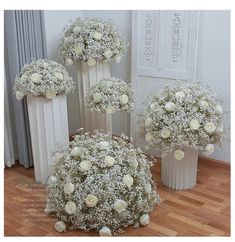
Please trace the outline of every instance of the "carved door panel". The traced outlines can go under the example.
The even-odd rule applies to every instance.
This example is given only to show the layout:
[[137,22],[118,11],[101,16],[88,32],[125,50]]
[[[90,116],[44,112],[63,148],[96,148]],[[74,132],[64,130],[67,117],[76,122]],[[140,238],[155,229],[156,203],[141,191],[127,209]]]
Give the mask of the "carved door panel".
[[132,85],[135,90],[135,97],[136,103],[135,110],[131,116],[131,135],[138,146],[144,146],[145,143],[142,125],[144,107],[143,103],[148,95],[153,91],[173,79],[187,79],[194,80],[196,69],[197,45],[198,21],[199,20],[198,11],[175,11],[133,11],[132,28]]

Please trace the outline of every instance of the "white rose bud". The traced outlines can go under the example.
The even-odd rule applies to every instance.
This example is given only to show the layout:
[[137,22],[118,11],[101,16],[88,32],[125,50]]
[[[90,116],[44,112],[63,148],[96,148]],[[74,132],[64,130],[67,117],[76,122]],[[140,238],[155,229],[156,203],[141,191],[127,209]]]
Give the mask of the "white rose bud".
[[51,184],[58,182],[57,181],[57,177],[56,177],[52,175],[53,176],[50,176],[48,181],[50,185]]
[[102,95],[98,92],[95,92],[93,95],[93,99],[95,103],[99,103],[102,99]]
[[22,92],[18,91],[16,91],[16,99],[18,100],[22,100],[24,96],[24,94]]
[[55,97],[57,93],[55,91],[49,90],[46,92],[46,98],[51,99],[53,99]]
[[71,156],[75,157],[80,156],[81,156],[81,152],[82,153],[80,148],[78,147],[74,147],[71,151]]
[[76,34],[80,32],[81,31],[81,27],[79,26],[73,28],[73,32]]
[[127,104],[129,100],[128,96],[126,94],[122,94],[124,95],[121,95],[120,100],[121,104]]
[[87,171],[91,169],[92,165],[90,161],[86,160],[82,161],[81,161],[80,165],[80,169],[83,171]]
[[64,193],[68,194],[72,194],[74,192],[75,188],[75,187],[70,181],[68,184],[67,182],[64,186]]
[[66,58],[65,63],[66,66],[72,66],[73,64],[73,60],[69,58]]
[[200,100],[199,103],[200,108],[202,109],[206,109],[208,106],[208,102],[203,100]]
[[209,155],[210,155],[214,152],[215,148],[213,144],[208,144],[205,149],[206,150],[206,154]]
[[149,142],[153,140],[153,135],[151,133],[147,133],[145,136],[146,141]]
[[169,138],[170,136],[170,130],[166,129],[161,130],[161,134],[160,132],[162,138],[165,139]]
[[184,153],[183,151],[178,149],[179,150],[175,150],[174,154],[174,158],[177,160],[182,160],[183,159],[185,154]]
[[123,179],[123,183],[129,188],[131,188],[132,184],[133,186],[133,181],[134,181],[132,176],[128,174],[126,175],[124,175]]
[[108,227],[102,227],[99,231],[99,235],[102,237],[104,237],[107,236],[105,237],[112,236],[111,231]]
[[111,58],[112,56],[112,51],[108,50],[104,52],[104,55],[107,60]]
[[66,207],[65,205],[65,210],[68,214],[72,215],[70,214],[75,214],[76,210],[76,204],[73,202],[67,202]]
[[54,74],[57,79],[61,81],[62,81],[64,77],[63,78],[63,74],[59,72],[55,72],[55,74]]
[[147,117],[145,120],[145,126],[147,127],[151,126],[151,125],[153,121],[150,117]]
[[180,99],[184,99],[185,97],[185,93],[183,91],[179,91],[175,93],[175,97]]
[[211,134],[212,133],[216,130],[216,127],[213,122],[207,122],[204,127],[204,129],[207,133]]
[[109,106],[106,108],[106,112],[109,114],[111,114],[115,112],[115,108],[113,106]]
[[168,102],[167,104],[166,102],[165,108],[167,112],[173,112],[175,109],[175,104],[172,102]]
[[98,145],[101,150],[105,150],[110,148],[110,146],[109,142],[105,141],[100,141]]
[[118,213],[122,212],[126,210],[127,204],[124,200],[119,199],[115,201],[114,206],[114,210],[118,212]]
[[95,32],[93,35],[94,39],[99,40],[102,38],[102,34],[98,32]]
[[82,53],[82,48],[78,45],[77,44],[74,48],[75,53],[78,55]]
[[116,63],[120,63],[120,62],[122,58],[122,56],[118,55],[116,55],[115,58]]
[[192,119],[190,122],[190,126],[191,130],[198,130],[200,126],[200,125],[197,119]]
[[140,218],[140,224],[143,226],[147,226],[145,225],[149,224],[150,220],[150,218],[148,214],[143,214]]
[[138,167],[138,163],[136,159],[133,159],[135,160],[131,160],[129,163],[129,166],[133,168],[137,168]]
[[87,62],[88,66],[94,66],[96,64],[96,60],[92,58],[88,58]]
[[221,106],[220,105],[216,105],[216,111],[218,114],[222,114],[223,112],[223,110]]
[[106,167],[110,167],[114,165],[115,161],[115,159],[114,158],[110,156],[106,156],[104,160],[104,162]]
[[85,202],[88,207],[95,207],[98,201],[98,198],[95,196],[91,194],[90,194],[85,198]]
[[31,76],[31,81],[35,83],[37,83],[41,82],[42,76],[42,75],[37,73],[33,73]]
[[55,224],[55,229],[59,232],[65,232],[66,228],[66,226],[64,222],[62,221],[57,221]]
[[28,79],[28,75],[25,73],[19,78],[23,81],[26,81]]

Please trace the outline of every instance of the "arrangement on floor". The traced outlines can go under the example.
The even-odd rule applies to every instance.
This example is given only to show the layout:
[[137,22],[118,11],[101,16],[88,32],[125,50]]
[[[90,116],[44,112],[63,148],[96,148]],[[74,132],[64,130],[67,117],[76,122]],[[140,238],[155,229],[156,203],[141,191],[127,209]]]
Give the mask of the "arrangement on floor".
[[97,230],[101,236],[105,236],[120,232],[122,227],[126,227],[132,224],[136,227],[140,225],[146,226],[149,222],[149,214],[160,200],[156,190],[156,186],[151,177],[150,168],[152,164],[146,157],[140,149],[136,149],[128,142],[128,138],[123,134],[119,137],[111,137],[107,134],[97,132],[93,134],[76,135],[69,147],[56,150],[54,157],[54,170],[47,187],[48,196],[47,199],[46,213],[50,214],[54,214],[61,220],[55,224],[55,228],[60,232],[70,229],[83,229],[87,231],[91,229]]

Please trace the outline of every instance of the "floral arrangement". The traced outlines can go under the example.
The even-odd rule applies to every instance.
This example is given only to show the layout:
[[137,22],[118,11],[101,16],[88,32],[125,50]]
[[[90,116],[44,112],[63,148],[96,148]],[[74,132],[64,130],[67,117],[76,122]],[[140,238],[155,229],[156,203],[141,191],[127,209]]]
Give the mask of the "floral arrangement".
[[158,193],[156,191],[156,185],[152,179],[150,168],[153,162],[148,160],[139,148],[135,149],[132,144],[127,142],[128,138],[123,134],[119,137],[111,137],[107,134],[96,131],[94,134],[87,133],[80,135],[76,135],[69,147],[57,148],[54,154],[53,169],[53,174],[49,177],[47,185],[47,204],[45,210],[46,214],[53,214],[60,220],[55,223],[55,229],[60,232],[70,229],[97,230],[101,236],[110,236],[114,234],[122,232],[122,228],[132,224],[137,228],[140,224],[144,226],[149,223],[149,214],[160,200]]
[[68,66],[73,65],[77,60],[85,62],[90,66],[96,65],[96,62],[105,62],[109,61],[113,59],[118,63],[120,62],[122,57],[125,53],[128,46],[122,38],[118,30],[110,20],[105,20],[98,18],[83,18],[85,19],[78,18],[70,25],[65,28],[64,34],[62,38],[59,43],[58,49],[58,53],[64,63]]
[[103,79],[98,82],[98,83],[91,87],[87,96],[86,95],[87,108],[93,111],[112,113],[119,111],[122,111],[129,112],[134,109],[134,91],[129,87],[127,83],[118,78],[112,77],[110,78]]
[[163,155],[169,152],[174,152],[174,156],[177,160],[181,160],[184,156],[184,147],[190,147],[199,150],[208,155],[213,153],[215,148],[213,144],[220,144],[223,136],[223,111],[220,105],[221,100],[214,94],[210,88],[204,89],[199,82],[195,82],[191,83],[186,81],[179,81],[171,85],[167,85],[156,94],[151,97],[144,114],[144,128],[146,141],[151,145],[155,145],[162,151]]
[[74,90],[74,83],[72,79],[68,74],[65,68],[60,64],[54,61],[44,59],[40,59],[36,61],[33,61],[29,64],[25,65],[20,73],[16,76],[15,80],[14,91],[17,99],[22,100],[24,96],[28,95],[39,96],[45,96],[48,98],[54,98],[58,94],[67,94]]

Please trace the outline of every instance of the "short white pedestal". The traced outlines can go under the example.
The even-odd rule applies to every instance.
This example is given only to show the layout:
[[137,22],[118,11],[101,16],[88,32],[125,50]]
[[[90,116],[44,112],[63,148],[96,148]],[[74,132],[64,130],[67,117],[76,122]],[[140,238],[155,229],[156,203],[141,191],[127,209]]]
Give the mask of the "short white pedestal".
[[77,72],[79,92],[79,104],[81,121],[81,125],[87,133],[89,130],[90,132],[96,129],[100,129],[104,131],[104,132],[111,133],[112,131],[112,122],[111,115],[105,114],[107,113],[102,113],[92,112],[87,109],[85,101],[85,97],[89,91],[90,87],[97,83],[99,80],[110,77],[110,68],[108,63],[97,63],[97,64],[93,66],[89,66],[85,63],[79,63],[77,67]]
[[68,122],[67,113],[67,100],[65,95],[59,95],[52,99],[48,99],[44,97],[40,97],[28,96],[27,98],[28,114],[29,118],[31,139],[33,155],[35,176],[37,182],[45,183],[47,179],[50,174],[50,164],[52,159],[51,154],[55,149],[57,144],[68,144],[69,140]]
[[195,150],[190,148],[185,148],[184,153],[185,151],[185,157],[181,160],[176,160],[174,157],[173,153],[168,154],[162,158],[161,167],[161,180],[164,185],[170,188],[178,190],[188,189],[194,187],[192,186],[196,185],[197,171],[198,155],[198,151]]

